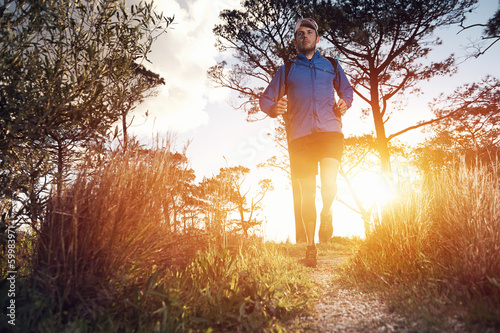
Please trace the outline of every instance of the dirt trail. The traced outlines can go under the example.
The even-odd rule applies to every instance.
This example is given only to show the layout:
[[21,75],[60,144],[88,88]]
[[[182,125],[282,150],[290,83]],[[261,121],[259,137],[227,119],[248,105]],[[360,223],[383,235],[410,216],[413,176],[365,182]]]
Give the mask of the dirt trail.
[[386,304],[378,297],[372,294],[366,294],[350,289],[345,289],[331,281],[335,271],[341,264],[347,260],[348,256],[338,256],[325,258],[320,256],[318,259],[318,265],[316,269],[311,269],[311,278],[323,288],[324,292],[320,297],[314,308],[315,312],[313,316],[299,319],[305,331],[316,332],[406,332],[405,325],[402,318],[398,317],[395,313],[389,313]]

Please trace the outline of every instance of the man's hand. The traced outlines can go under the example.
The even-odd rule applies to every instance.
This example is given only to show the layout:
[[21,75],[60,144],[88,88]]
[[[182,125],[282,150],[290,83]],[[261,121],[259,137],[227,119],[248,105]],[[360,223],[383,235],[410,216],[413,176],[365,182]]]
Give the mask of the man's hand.
[[283,96],[276,104],[275,107],[274,112],[276,116],[282,115],[287,112],[287,103],[288,101],[287,96]]
[[339,99],[339,100],[336,104],[336,109],[337,109],[341,116],[344,116],[348,108],[346,101],[343,99]]

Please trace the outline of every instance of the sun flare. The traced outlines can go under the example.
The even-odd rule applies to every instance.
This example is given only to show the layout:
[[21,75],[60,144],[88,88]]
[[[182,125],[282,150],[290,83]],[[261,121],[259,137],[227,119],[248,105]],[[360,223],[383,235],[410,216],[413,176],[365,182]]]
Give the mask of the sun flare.
[[365,172],[356,176],[352,181],[354,195],[358,196],[362,204],[367,208],[382,205],[389,202],[395,198],[396,192],[394,188],[390,186],[389,182],[379,175],[372,172]]

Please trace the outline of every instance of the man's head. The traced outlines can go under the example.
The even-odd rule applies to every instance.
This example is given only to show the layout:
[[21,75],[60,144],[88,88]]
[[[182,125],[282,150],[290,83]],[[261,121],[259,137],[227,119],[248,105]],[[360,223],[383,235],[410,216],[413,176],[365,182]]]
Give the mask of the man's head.
[[297,22],[294,29],[295,35],[294,43],[299,53],[302,53],[307,56],[315,52],[316,50],[316,46],[319,41],[318,30],[318,26],[315,21],[309,18],[304,18]]

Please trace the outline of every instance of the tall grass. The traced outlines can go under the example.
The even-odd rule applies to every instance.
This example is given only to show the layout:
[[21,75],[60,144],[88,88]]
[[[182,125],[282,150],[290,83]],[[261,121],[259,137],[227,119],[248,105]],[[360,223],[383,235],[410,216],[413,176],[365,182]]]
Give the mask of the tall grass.
[[249,243],[232,250],[211,248],[198,256],[186,269],[173,276],[159,274],[142,297],[148,305],[141,307],[142,314],[149,317],[148,323],[156,323],[155,330],[168,332],[181,331],[202,331],[208,329],[218,332],[245,332],[280,331],[284,329],[286,321],[298,312],[307,310],[315,296],[314,287],[304,272],[304,268],[295,261],[282,255],[278,250],[258,241],[253,240]]
[[173,233],[165,227],[164,202],[166,195],[165,181],[169,174],[168,151],[159,149],[143,153],[128,153],[118,154],[96,170],[83,169],[72,184],[66,188],[62,196],[51,198],[46,221],[41,227],[37,240],[37,248],[33,275],[36,288],[52,298],[60,309],[70,308],[78,305],[81,312],[93,313],[97,310],[112,303],[117,295],[128,289],[144,284],[153,271],[165,267],[184,267],[194,258],[196,251],[206,247],[206,239],[193,233],[188,236]]
[[[315,288],[308,280],[304,268],[272,246],[268,246],[258,239],[240,238],[230,234],[225,244],[216,242],[222,237],[197,229],[174,231],[166,222],[164,198],[168,197],[165,179],[172,178],[168,148],[118,154],[97,169],[83,169],[70,186],[65,189],[60,197],[51,198],[45,221],[34,239],[33,270],[28,278],[18,281],[21,291],[18,297],[17,331],[59,332],[64,331],[97,332],[127,332],[258,331],[281,331],[286,320],[294,312],[307,310]],[[0,281],[0,289],[6,283]]]
[[470,322],[478,321],[486,325],[500,325],[500,195],[499,169],[497,165],[483,166],[478,165],[468,166],[463,162],[455,164],[453,168],[425,176],[420,184],[411,186],[403,190],[395,200],[384,209],[380,219],[347,268],[347,279],[366,286],[386,286],[398,292],[413,290],[418,294],[452,300],[457,304],[464,303],[469,312],[467,317]]

